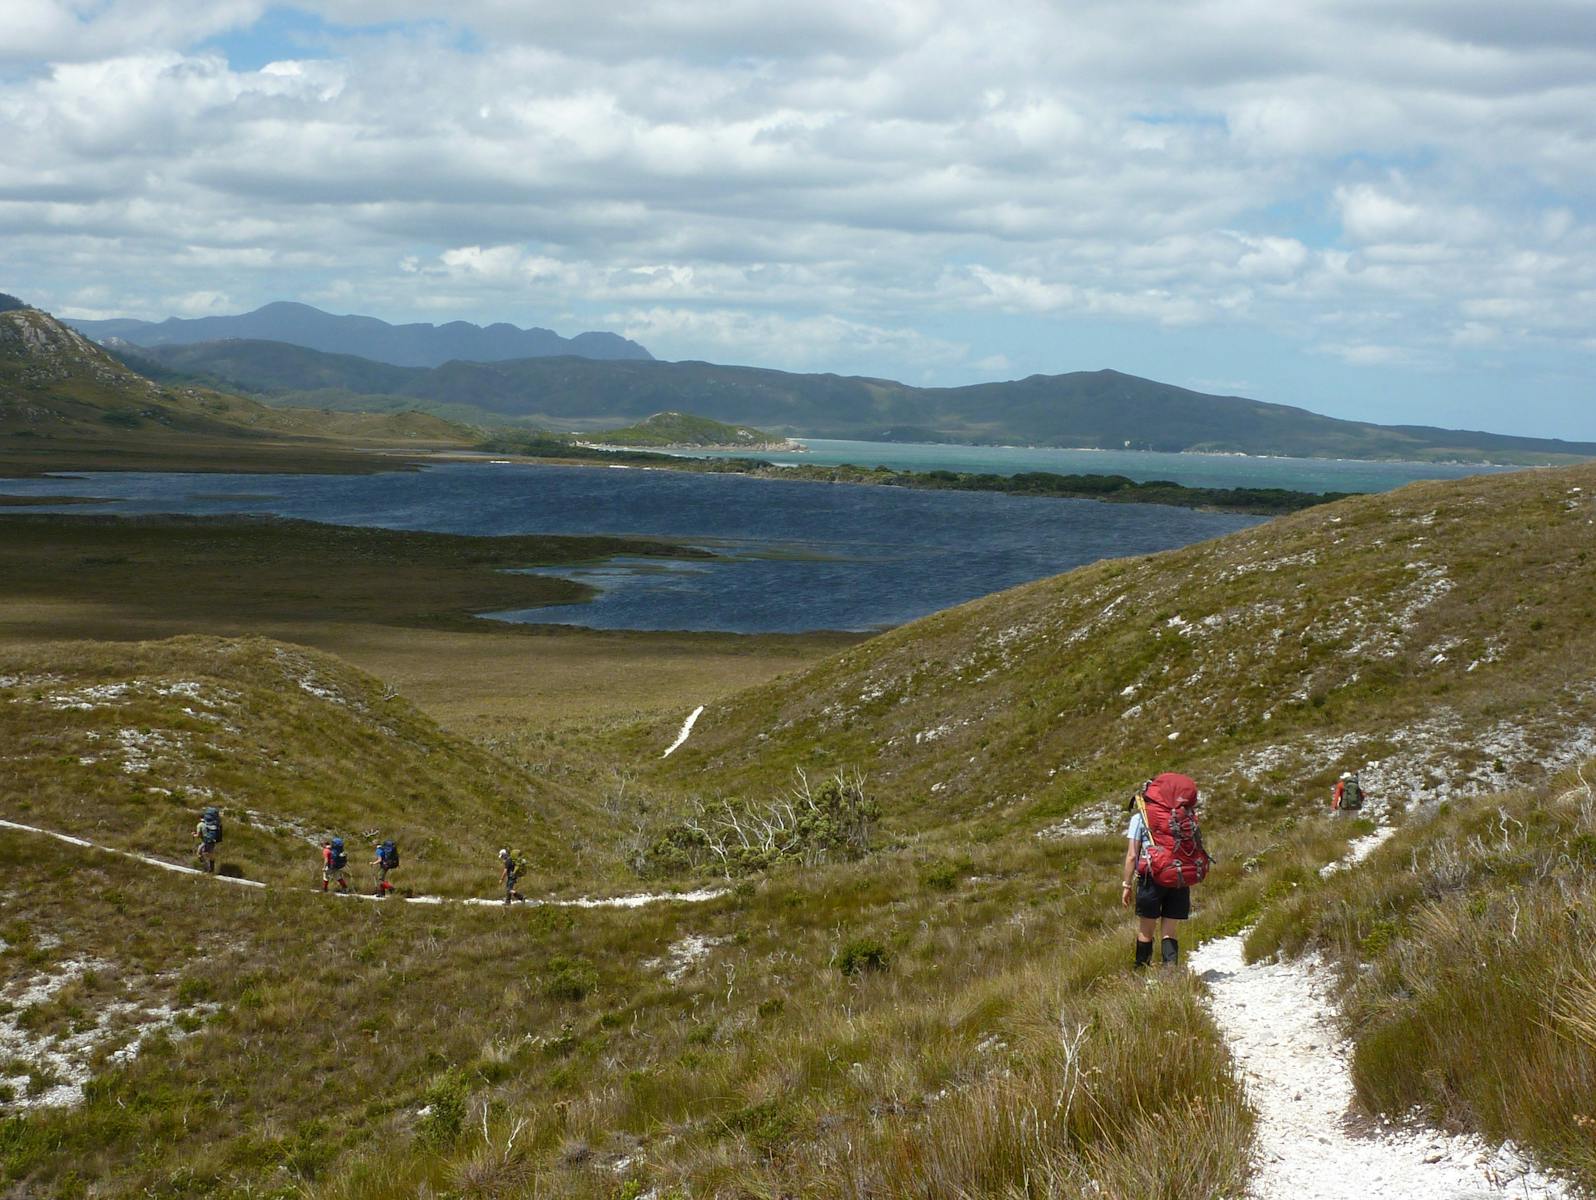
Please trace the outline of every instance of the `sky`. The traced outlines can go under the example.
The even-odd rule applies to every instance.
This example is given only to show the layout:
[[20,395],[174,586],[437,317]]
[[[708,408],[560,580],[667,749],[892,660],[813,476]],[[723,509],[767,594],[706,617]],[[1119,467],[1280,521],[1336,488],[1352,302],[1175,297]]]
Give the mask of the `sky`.
[[938,386],[1101,368],[1353,418],[1596,441],[1596,4],[1588,0],[947,0],[641,0],[611,4],[549,0],[3,0],[0,24],[0,288],[61,316],[162,318],[243,312],[280,298],[397,321],[503,321],[565,333],[607,328],[639,340],[658,357],[879,376]]

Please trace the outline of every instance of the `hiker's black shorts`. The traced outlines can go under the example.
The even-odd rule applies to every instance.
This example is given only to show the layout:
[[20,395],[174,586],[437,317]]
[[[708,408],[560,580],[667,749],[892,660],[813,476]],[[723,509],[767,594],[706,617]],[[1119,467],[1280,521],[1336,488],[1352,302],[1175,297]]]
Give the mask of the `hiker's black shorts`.
[[1190,887],[1171,888],[1162,886],[1147,876],[1138,876],[1136,889],[1135,908],[1138,917],[1146,919],[1165,918],[1179,920],[1189,919],[1191,906]]

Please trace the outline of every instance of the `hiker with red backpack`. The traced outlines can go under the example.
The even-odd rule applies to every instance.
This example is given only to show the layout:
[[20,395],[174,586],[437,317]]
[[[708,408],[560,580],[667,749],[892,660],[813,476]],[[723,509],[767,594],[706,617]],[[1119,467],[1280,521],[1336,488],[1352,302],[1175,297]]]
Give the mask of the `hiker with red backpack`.
[[1129,805],[1134,809],[1126,834],[1128,843],[1122,871],[1121,905],[1130,906],[1133,896],[1138,920],[1134,964],[1141,969],[1151,964],[1155,932],[1161,934],[1161,963],[1168,966],[1178,963],[1178,922],[1190,918],[1190,887],[1205,877],[1211,865],[1196,818],[1197,786],[1189,777],[1167,771],[1140,786]]

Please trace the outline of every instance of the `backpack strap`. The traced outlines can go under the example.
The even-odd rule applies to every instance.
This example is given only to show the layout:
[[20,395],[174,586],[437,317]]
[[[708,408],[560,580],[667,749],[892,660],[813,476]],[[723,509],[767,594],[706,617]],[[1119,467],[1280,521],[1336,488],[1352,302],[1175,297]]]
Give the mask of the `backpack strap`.
[[1145,797],[1145,787],[1136,793],[1135,800],[1136,808],[1143,821],[1145,840],[1144,846],[1138,846],[1137,859],[1137,874],[1142,874],[1141,865],[1147,861],[1150,848],[1154,843]]

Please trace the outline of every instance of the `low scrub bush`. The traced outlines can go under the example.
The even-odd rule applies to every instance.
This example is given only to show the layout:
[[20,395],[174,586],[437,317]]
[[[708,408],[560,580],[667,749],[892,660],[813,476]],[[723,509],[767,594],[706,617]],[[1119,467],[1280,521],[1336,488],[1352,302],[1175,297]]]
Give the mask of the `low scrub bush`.
[[465,1120],[469,1091],[468,1081],[462,1071],[451,1069],[434,1078],[424,1093],[422,1115],[417,1126],[417,1135],[420,1141],[429,1146],[442,1147],[452,1145],[460,1136]]
[[838,772],[815,785],[800,771],[797,784],[784,795],[762,803],[741,799],[694,800],[687,815],[662,831],[632,856],[632,866],[640,875],[651,877],[711,870],[730,880],[790,862],[809,866],[855,860],[869,853],[880,807],[867,790],[863,774]]
[[848,941],[838,952],[834,961],[838,969],[844,976],[853,976],[864,972],[885,971],[889,964],[889,955],[884,945],[877,939],[859,938]]
[[597,972],[586,959],[575,956],[555,956],[549,960],[543,978],[542,990],[544,995],[550,999],[562,1001],[581,1001],[597,987]]

